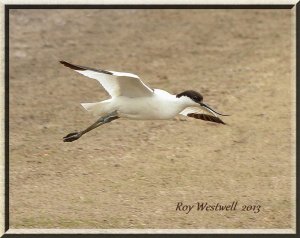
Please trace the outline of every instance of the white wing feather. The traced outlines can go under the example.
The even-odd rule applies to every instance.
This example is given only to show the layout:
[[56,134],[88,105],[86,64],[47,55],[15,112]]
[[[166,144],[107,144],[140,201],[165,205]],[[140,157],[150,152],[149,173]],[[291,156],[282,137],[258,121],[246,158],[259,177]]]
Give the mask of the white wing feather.
[[99,70],[90,68],[84,66],[74,65],[64,61],[59,61],[64,65],[87,77],[92,78],[97,80],[109,94],[112,97],[122,96],[131,97],[142,97],[149,96],[153,95],[153,90],[143,83],[137,75],[129,73],[103,70]]

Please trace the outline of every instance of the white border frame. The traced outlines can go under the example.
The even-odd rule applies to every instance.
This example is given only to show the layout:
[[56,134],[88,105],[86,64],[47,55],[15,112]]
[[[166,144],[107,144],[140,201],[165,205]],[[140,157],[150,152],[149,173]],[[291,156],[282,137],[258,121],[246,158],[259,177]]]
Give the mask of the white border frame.
[[[0,100],[0,111],[2,111],[0,118],[1,122],[2,122],[0,150],[2,149],[2,162],[0,165],[0,185],[1,189],[0,200],[0,210],[2,218],[0,222],[0,237],[4,234],[14,234],[18,235],[25,234],[71,234],[129,234],[296,234],[296,180],[292,181],[292,189],[293,195],[292,199],[295,206],[293,223],[294,229],[8,229],[5,233],[4,226],[5,223],[4,218],[5,214],[4,203],[4,184],[5,178],[4,167],[5,157],[4,153],[5,149],[4,143],[5,141],[4,130],[5,126],[4,115],[4,111],[5,107],[4,102],[5,93],[4,84],[5,80],[4,75],[4,63],[5,41],[3,36],[2,39],[2,49],[3,53],[0,56],[0,71],[2,76],[0,93],[2,100]],[[1,29],[4,37],[5,26],[4,19],[5,5],[39,4],[72,5],[76,4],[91,5],[106,5],[118,4],[122,5],[133,4],[142,4],[156,5],[154,4],[171,5],[178,4],[191,5],[195,4],[202,5],[232,5],[236,4],[241,5],[270,5],[274,4],[279,5],[294,5],[292,9],[293,13],[292,26],[294,27],[294,31],[292,31],[293,43],[292,48],[293,46],[294,51],[292,55],[294,66],[296,70],[296,46],[295,21],[296,17],[295,6],[299,2],[295,0],[252,0],[205,0],[205,2],[198,0],[177,0],[173,1],[163,0],[95,0],[87,0],[83,2],[82,0],[24,0],[3,0],[0,4],[0,11],[2,15],[0,22]],[[294,80],[292,84],[295,88],[292,90],[293,94],[292,103],[292,115],[296,120],[296,73],[294,72],[293,76]],[[293,174],[296,174],[296,152],[294,154],[293,163],[294,167],[292,170]],[[292,149],[295,152],[296,148],[296,133],[291,138],[295,145]],[[292,130],[297,128],[296,127],[295,121],[292,121]]]

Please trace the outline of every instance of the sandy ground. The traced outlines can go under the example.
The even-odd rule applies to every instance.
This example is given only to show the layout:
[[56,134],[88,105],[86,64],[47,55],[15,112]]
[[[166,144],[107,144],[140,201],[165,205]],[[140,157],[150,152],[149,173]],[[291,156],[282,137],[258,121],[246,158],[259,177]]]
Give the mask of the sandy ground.
[[[10,116],[9,120],[10,140],[10,228],[293,228],[292,179],[293,175],[292,150],[292,115],[291,106],[293,93],[291,10],[10,10]],[[58,60],[65,60],[80,65],[138,74],[151,88],[161,88],[175,94],[191,88],[202,93],[205,101],[216,109],[232,116],[224,118],[226,126],[193,119],[162,121],[133,121],[121,119],[95,130],[73,143],[64,143],[62,139],[67,133],[84,128],[97,119],[84,111],[79,103],[100,101],[109,97],[95,80],[88,79],[59,64]],[[189,214],[175,209],[179,201],[188,206],[206,202],[211,205],[239,202],[235,211],[197,211],[195,207]],[[250,211],[241,211],[243,205],[249,206]],[[260,206],[260,211],[255,213],[256,206]]]

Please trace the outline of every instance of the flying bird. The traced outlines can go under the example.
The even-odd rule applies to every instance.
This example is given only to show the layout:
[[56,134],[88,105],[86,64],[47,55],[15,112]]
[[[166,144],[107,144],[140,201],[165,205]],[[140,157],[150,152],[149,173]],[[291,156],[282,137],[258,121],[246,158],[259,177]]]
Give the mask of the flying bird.
[[70,133],[62,139],[65,142],[71,142],[76,140],[86,133],[104,124],[120,118],[125,118],[139,120],[165,120],[170,119],[179,114],[197,119],[218,123],[225,124],[217,115],[227,116],[216,111],[207,104],[203,102],[203,96],[198,92],[191,90],[185,91],[176,95],[172,95],[166,91],[159,89],[152,89],[142,82],[139,76],[129,73],[95,69],[83,66],[72,64],[65,61],[59,61],[63,65],[70,68],[83,75],[97,80],[112,98],[99,102],[81,104],[87,111],[92,113],[100,119],[82,131]]

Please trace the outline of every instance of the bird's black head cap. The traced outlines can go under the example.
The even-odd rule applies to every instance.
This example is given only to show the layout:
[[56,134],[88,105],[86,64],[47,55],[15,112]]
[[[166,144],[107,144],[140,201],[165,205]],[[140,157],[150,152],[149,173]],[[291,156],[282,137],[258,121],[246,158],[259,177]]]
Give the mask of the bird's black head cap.
[[188,90],[186,91],[185,91],[181,93],[176,95],[177,98],[179,98],[183,96],[189,97],[190,98],[197,103],[199,103],[203,101],[203,96],[199,93],[193,90]]

